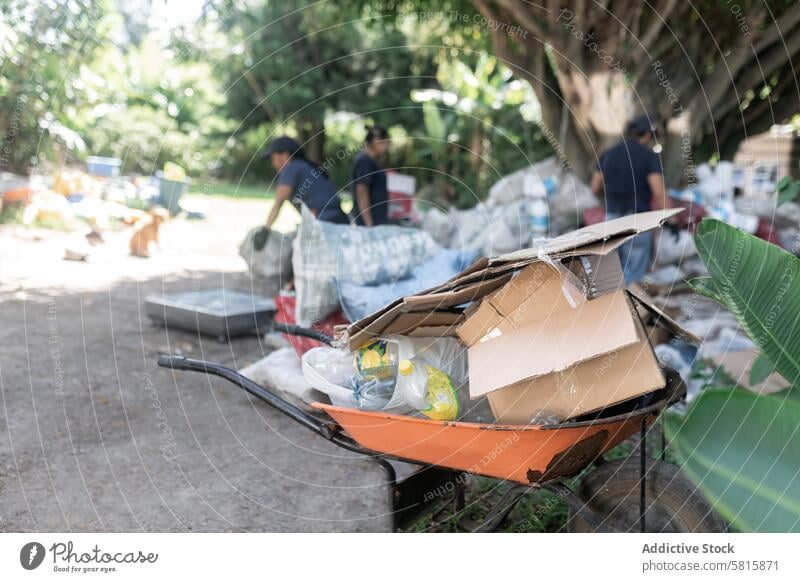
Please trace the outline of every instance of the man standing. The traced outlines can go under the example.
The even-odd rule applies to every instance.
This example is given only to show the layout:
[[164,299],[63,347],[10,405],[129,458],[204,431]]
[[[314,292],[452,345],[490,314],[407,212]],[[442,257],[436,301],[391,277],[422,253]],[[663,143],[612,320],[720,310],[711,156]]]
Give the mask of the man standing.
[[[607,220],[636,213],[667,207],[666,191],[664,185],[662,168],[659,156],[651,148],[656,132],[647,116],[643,115],[629,122],[626,129],[626,138],[603,153],[591,181],[592,192],[604,203]],[[631,240],[619,249],[626,284],[638,282],[646,275],[653,258],[653,239],[651,233],[644,233]]]
[[353,212],[356,224],[369,227],[387,224],[389,199],[387,188],[387,175],[380,162],[384,159],[387,154],[390,144],[388,132],[380,126],[373,126],[368,129],[364,144],[364,150],[355,156],[351,171],[351,186],[354,202]]

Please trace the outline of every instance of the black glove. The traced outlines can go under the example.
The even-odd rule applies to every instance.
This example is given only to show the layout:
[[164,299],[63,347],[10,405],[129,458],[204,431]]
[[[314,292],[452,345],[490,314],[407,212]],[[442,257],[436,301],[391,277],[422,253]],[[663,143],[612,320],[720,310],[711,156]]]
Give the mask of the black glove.
[[271,231],[266,227],[261,227],[254,233],[253,240],[253,246],[256,251],[261,251],[265,247],[269,237]]

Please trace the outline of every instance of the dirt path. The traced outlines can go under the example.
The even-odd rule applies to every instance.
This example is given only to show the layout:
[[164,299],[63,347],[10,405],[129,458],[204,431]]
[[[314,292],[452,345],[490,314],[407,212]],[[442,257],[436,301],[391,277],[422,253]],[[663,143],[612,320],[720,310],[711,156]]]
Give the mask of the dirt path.
[[[128,231],[111,234],[86,263],[64,261],[61,254],[74,235],[0,226],[0,531],[341,531],[377,531],[389,528],[388,499],[382,471],[364,459],[346,454],[253,400],[226,383],[187,373],[173,374],[154,365],[158,353],[178,349],[189,355],[243,367],[270,351],[258,338],[245,338],[226,343],[180,331],[151,327],[141,308],[147,294],[220,287],[250,291],[252,283],[236,250],[245,232],[265,216],[268,203],[205,197],[189,201],[208,215],[205,221],[170,220],[162,231],[162,251],[147,261],[127,256]],[[285,225],[293,219],[291,211],[282,217]]]

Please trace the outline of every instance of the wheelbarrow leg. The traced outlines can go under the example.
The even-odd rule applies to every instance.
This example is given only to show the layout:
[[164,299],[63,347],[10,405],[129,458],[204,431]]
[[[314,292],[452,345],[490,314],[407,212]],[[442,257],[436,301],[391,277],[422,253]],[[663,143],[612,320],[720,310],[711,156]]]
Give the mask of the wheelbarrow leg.
[[389,491],[389,500],[392,516],[392,532],[396,532],[400,529],[397,517],[398,513],[398,501],[399,493],[397,487],[397,478],[395,469],[387,460],[379,456],[372,455],[368,458],[383,468],[386,473],[387,479],[387,484]]
[[641,533],[646,533],[646,520],[645,516],[646,510],[646,437],[647,429],[646,418],[642,418],[640,426],[640,433],[639,454],[640,458],[639,501],[639,524]]

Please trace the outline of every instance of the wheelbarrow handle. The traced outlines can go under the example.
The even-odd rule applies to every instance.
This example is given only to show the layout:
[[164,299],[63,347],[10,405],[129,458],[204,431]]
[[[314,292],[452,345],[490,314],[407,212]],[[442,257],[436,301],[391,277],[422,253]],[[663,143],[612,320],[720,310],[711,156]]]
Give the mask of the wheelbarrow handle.
[[314,329],[307,328],[291,324],[274,322],[271,326],[272,331],[300,337],[305,337],[319,341],[327,345],[331,345],[333,341],[333,338],[324,332]]
[[237,385],[252,395],[265,402],[277,410],[318,434],[329,440],[337,440],[330,423],[317,418],[230,368],[215,363],[173,355],[160,355],[157,361],[158,366],[174,370],[200,372],[221,377]]

